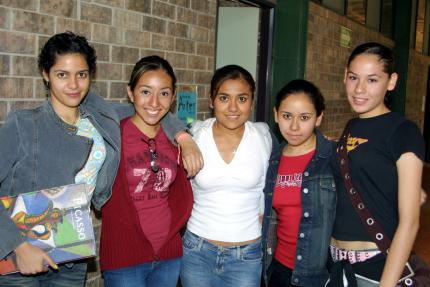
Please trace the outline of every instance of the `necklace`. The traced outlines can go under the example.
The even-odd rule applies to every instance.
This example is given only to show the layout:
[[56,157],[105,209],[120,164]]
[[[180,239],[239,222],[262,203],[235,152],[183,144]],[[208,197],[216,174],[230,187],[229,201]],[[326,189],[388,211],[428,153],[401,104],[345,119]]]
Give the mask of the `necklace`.
[[62,121],[70,125],[76,125],[77,121],[78,122],[80,118],[79,114],[73,121],[69,121],[67,120],[62,116],[59,117],[63,120]]

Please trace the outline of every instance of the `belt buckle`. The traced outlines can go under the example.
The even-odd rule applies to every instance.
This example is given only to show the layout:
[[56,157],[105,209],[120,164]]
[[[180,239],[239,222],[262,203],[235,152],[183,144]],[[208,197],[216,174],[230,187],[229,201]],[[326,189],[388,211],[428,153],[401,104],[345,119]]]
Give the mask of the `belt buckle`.
[[407,286],[412,286],[413,282],[412,278],[415,274],[415,273],[412,268],[408,261],[405,266],[406,268],[409,272],[409,274],[407,274],[403,277],[399,279],[399,283],[404,281]]

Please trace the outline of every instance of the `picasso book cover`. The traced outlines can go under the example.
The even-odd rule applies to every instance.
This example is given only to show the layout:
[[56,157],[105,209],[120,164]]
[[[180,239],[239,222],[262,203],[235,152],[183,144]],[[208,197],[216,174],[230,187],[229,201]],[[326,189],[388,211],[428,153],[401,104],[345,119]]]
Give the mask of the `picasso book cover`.
[[[0,205],[8,211],[13,221],[19,229],[23,237],[30,243],[46,251],[51,258],[57,263],[69,262],[93,256],[95,255],[95,242],[93,226],[89,207],[90,203],[84,184],[74,184],[47,189],[21,194],[17,196],[0,198]],[[0,261],[0,273],[1,275],[17,272],[15,259],[13,254]]]

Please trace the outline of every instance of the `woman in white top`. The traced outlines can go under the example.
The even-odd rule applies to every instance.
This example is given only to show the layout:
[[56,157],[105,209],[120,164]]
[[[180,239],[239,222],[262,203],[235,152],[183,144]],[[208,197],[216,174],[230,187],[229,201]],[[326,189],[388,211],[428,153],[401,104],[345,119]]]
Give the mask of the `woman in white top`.
[[258,217],[262,214],[264,180],[272,147],[271,135],[267,124],[249,122],[248,118],[252,108],[255,83],[248,71],[237,65],[229,65],[216,70],[211,82],[210,99],[215,118],[195,123],[192,129],[195,140],[202,152],[205,164],[203,168],[192,181],[193,192],[195,201],[183,240],[184,252],[181,274],[181,280],[184,287],[197,287],[260,286],[262,249],[261,248],[261,224]]

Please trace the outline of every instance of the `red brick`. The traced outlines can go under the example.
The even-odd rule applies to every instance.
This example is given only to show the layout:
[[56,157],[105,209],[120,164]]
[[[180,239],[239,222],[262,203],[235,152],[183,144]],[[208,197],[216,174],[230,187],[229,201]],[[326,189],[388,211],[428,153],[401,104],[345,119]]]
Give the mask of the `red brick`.
[[129,80],[133,69],[134,69],[134,65],[124,65],[123,68],[124,69],[123,76],[123,81],[124,81],[128,83]]
[[108,96],[108,89],[107,87],[108,85],[106,81],[102,81],[98,80],[97,81],[93,81],[91,86],[91,90],[93,91],[98,95],[104,97],[102,98],[107,98]]
[[205,27],[209,29],[215,29],[215,17],[210,15],[199,14],[198,17],[197,22],[199,26]]
[[11,77],[9,78],[0,78],[0,94],[2,98],[33,98],[33,80],[28,78],[21,78]]
[[173,50],[174,46],[174,38],[170,36],[161,35],[157,34],[152,34],[151,37],[151,48],[155,49],[166,50]]
[[110,61],[110,49],[109,45],[97,43],[90,43],[91,46],[95,49],[97,57],[97,62],[101,62],[100,61],[106,62]]
[[15,101],[10,103],[10,110],[28,109],[32,109],[39,106],[43,104],[46,99],[42,100],[31,100],[19,101]]
[[12,58],[8,55],[0,55],[0,75],[9,75],[10,71],[10,58]]
[[205,43],[201,43],[197,42],[197,53],[195,54],[206,56],[214,57],[215,54],[214,45]]
[[206,68],[206,57],[189,55],[188,58],[188,68],[191,69],[205,70]]
[[70,0],[66,1],[62,0],[43,0],[45,1],[40,1],[40,11],[45,14],[47,14],[67,17],[72,18],[76,18],[77,6],[77,1],[75,0]]
[[176,18],[178,22],[181,22],[189,24],[197,24],[197,13],[194,11],[189,9],[181,8],[183,7],[178,7],[177,10],[177,18]]
[[31,34],[15,32],[0,31],[0,52],[6,53],[33,54],[36,54],[35,35]]
[[209,1],[207,0],[192,0],[191,3],[191,8],[200,12],[207,13],[209,12]]
[[103,25],[97,24],[93,24],[92,41],[105,43],[116,44],[122,44],[122,35],[123,31],[121,29],[114,27]]
[[0,122],[4,122],[6,118],[7,114],[7,102],[3,101],[0,101]]
[[123,63],[129,63],[133,64],[137,62],[139,58],[139,49],[135,48],[112,46],[112,62]]
[[81,19],[90,22],[103,24],[110,25],[112,24],[112,9],[105,7],[91,4],[81,3]]
[[153,1],[153,6],[152,13],[153,15],[169,19],[174,20],[175,18],[175,11],[176,7],[173,5],[171,5],[154,0]]
[[115,9],[114,12],[113,22],[115,27],[122,27],[127,29],[136,30],[140,30],[142,26],[142,15],[138,13],[122,10]]
[[99,63],[98,65],[96,78],[98,81],[105,80],[121,80],[122,78],[122,65],[118,64],[104,63]]
[[13,26],[15,30],[50,35],[54,33],[54,16],[43,15],[27,11],[15,10],[13,13]]
[[209,30],[206,28],[199,27],[193,26],[191,29],[191,39],[197,41],[204,42],[208,42],[209,38]]
[[48,93],[46,89],[44,83],[43,85],[42,77],[38,77],[40,78],[34,80],[35,84],[34,85],[35,90],[34,95],[35,98],[40,99],[46,99],[48,95]]
[[188,70],[176,69],[175,71],[176,77],[177,75],[178,84],[193,84],[194,82],[194,78],[193,71]]
[[214,57],[207,57],[208,61],[207,62],[207,68],[205,69],[212,71],[214,71],[215,67],[215,64]]
[[145,31],[159,33],[161,34],[165,34],[166,30],[166,20],[161,19],[148,16],[143,16],[142,29]]
[[122,8],[124,7],[124,0],[93,0],[93,2],[106,5],[107,6],[112,6]]
[[181,6],[187,8],[191,7],[190,6],[190,0],[170,0],[170,3],[176,5]]
[[209,14],[214,15],[218,14],[217,13],[218,8],[218,4],[217,1],[211,1],[209,4]]
[[167,28],[167,34],[170,35],[177,37],[187,38],[189,33],[189,26],[185,24],[179,23],[169,22]]
[[151,12],[151,1],[147,0],[125,0],[125,7],[129,10],[138,12],[149,13]]
[[13,8],[17,8],[25,10],[30,10],[34,11],[37,9],[37,5],[38,1],[36,0],[0,0],[0,5],[9,7]]
[[166,56],[166,60],[171,64],[174,69],[187,68],[187,57],[185,54],[173,53],[167,53]]
[[0,7],[0,28],[4,29],[8,29],[10,28],[11,18],[11,14],[10,10],[6,8]]
[[191,40],[178,38],[175,38],[175,50],[179,52],[190,53],[195,53],[195,42]]
[[133,46],[141,48],[144,47],[150,47],[150,33],[148,32],[144,32],[132,30],[127,30],[125,33],[125,44],[129,46]]
[[127,83],[125,82],[112,82],[111,84],[110,95],[110,99],[120,99],[122,100],[127,99]]
[[91,23],[83,21],[73,20],[75,19],[64,18],[58,17],[57,20],[57,24],[56,31],[57,33],[61,33],[67,31],[71,31],[77,34],[81,35],[85,37],[89,40],[91,39]]
[[193,74],[195,75],[194,80],[194,82],[197,84],[206,84],[210,83],[212,75],[212,73],[208,72],[197,71]]
[[12,58],[12,73],[13,75],[22,76],[31,76],[36,77],[40,76],[38,69],[37,57],[15,56],[13,57]]

